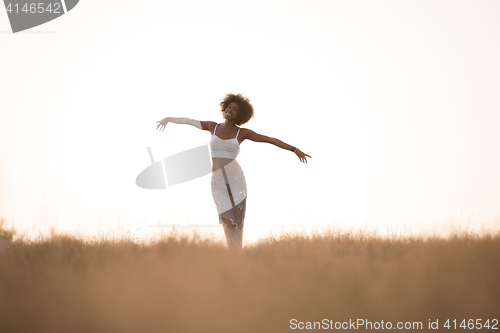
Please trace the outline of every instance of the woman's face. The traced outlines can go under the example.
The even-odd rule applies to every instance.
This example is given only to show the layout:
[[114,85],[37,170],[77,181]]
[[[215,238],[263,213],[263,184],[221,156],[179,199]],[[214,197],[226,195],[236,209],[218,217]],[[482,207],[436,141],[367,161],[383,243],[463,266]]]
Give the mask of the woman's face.
[[232,102],[226,107],[224,115],[224,118],[228,120],[233,120],[237,119],[239,112],[239,107],[237,103],[236,102]]

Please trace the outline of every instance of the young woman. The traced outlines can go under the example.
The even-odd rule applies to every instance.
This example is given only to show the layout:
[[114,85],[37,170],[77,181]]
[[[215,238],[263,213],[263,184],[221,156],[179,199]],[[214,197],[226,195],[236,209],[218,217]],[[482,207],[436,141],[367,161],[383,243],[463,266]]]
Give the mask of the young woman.
[[229,247],[241,248],[242,244],[247,192],[246,182],[243,171],[236,160],[242,142],[247,139],[256,142],[267,142],[284,149],[290,150],[296,154],[301,162],[307,163],[306,156],[311,157],[300,150],[277,139],[258,134],[251,129],[239,128],[253,117],[253,108],[249,100],[240,94],[227,94],[220,104],[221,109],[225,122],[218,124],[211,121],[200,121],[187,118],[178,118],[168,117],[158,122],[157,130],[163,131],[166,125],[170,122],[180,124],[188,124],[211,133],[212,175],[211,182],[212,194],[219,216],[219,223],[223,225],[227,243]]

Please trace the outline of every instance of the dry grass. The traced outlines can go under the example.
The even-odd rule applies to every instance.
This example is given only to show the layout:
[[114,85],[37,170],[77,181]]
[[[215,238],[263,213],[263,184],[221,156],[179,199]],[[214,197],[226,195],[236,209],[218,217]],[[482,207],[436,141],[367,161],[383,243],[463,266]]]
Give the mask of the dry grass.
[[299,321],[320,321],[326,318],[335,321],[366,319],[373,321],[422,321],[425,332],[428,320],[463,319],[500,319],[500,234],[489,236],[456,235],[447,239],[430,239],[416,238],[384,239],[360,232],[343,234],[335,232],[309,237],[294,235],[265,240],[236,252],[229,251],[223,244],[197,238],[190,239],[172,234],[146,246],[127,239],[116,241],[87,241],[68,236],[54,234],[51,239],[35,242],[20,239],[12,241],[13,234],[0,227],[0,332],[275,332],[290,331],[290,321],[293,317]]

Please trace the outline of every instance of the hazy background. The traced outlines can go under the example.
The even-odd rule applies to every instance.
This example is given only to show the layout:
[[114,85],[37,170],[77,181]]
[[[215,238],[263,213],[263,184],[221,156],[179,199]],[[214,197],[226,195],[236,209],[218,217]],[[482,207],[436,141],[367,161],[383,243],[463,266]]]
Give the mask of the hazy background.
[[[500,27],[500,3],[496,1],[240,1],[103,1],[82,0],[72,11],[58,19],[25,32],[12,35],[6,12],[0,9],[0,216],[19,229],[37,233],[51,226],[72,232],[90,233],[122,227],[146,233],[159,231],[146,225],[171,224],[218,224],[210,189],[210,175],[166,190],[144,190],[135,185],[136,176],[151,163],[146,147],[151,147],[156,160],[210,141],[210,133],[189,126],[169,124],[163,133],[155,131],[157,120],[170,116],[222,122],[217,103],[227,92],[242,93],[252,100],[256,117],[243,126],[293,145],[313,157],[303,165],[293,153],[265,143],[243,142],[238,160],[244,170],[248,186],[245,241],[252,241],[267,232],[296,227],[313,228],[320,225],[363,226],[390,233],[428,231],[438,233],[449,227],[475,229],[500,227]],[[222,229],[212,229],[222,237]]]

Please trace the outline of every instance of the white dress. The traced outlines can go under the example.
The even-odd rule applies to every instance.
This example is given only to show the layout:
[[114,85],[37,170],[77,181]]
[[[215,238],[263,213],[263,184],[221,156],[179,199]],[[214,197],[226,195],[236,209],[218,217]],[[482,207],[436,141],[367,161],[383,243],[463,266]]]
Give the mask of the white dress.
[[[219,223],[223,225],[227,243],[231,247],[242,247],[243,232],[246,207],[247,188],[245,178],[243,172],[228,175],[224,167],[220,170],[216,170],[212,173],[211,182],[211,188],[214,201],[219,217]],[[235,138],[226,140],[220,139],[215,133],[218,123],[212,137],[211,142],[212,158],[220,158],[235,159],[239,151],[239,144],[237,139],[239,131]]]

